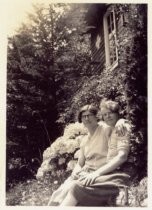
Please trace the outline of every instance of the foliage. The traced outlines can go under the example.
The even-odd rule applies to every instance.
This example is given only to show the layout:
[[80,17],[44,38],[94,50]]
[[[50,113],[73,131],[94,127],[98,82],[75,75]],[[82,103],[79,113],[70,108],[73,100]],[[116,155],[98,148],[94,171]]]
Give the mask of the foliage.
[[40,168],[38,169],[37,176],[36,174],[37,179],[41,179],[45,177],[45,175],[49,173],[51,177],[56,177],[58,173],[66,174],[67,172],[71,171],[72,161],[75,157],[74,156],[75,152],[79,149],[81,140],[83,136],[87,134],[86,130],[81,123],[73,123],[66,126],[63,136],[60,137],[55,140],[51,145],[51,146],[46,149],[43,154],[43,161]]
[[[120,102],[122,110],[122,116],[130,119],[133,125],[132,144],[132,153],[135,158],[135,165],[139,181],[146,174],[147,162],[147,56],[147,24],[146,19],[147,9],[146,5],[126,4],[122,4],[114,5],[118,12],[117,17],[117,28],[122,14],[125,18],[122,32],[117,34],[119,61],[119,65],[111,71],[104,68],[100,75],[90,67],[90,58],[89,35],[81,36],[81,29],[86,26],[83,20],[84,11],[80,5],[74,4],[51,4],[47,9],[38,5],[35,6],[35,14],[29,16],[30,26],[23,24],[15,36],[9,38],[8,49],[7,95],[7,161],[8,177],[12,178],[8,166],[19,157],[23,160],[17,165],[13,164],[13,171],[15,168],[15,174],[25,165],[31,172],[32,163],[34,159],[34,164],[33,168],[37,168],[42,160],[44,160],[43,169],[51,162],[47,158],[48,156],[43,157],[42,152],[61,134],[63,126],[74,121],[74,115],[81,106],[87,103],[94,103],[98,106],[101,99],[106,97]],[[43,154],[51,152],[54,156],[54,160],[61,169],[59,172],[65,171],[69,159],[73,158],[73,151],[69,154],[60,152],[52,153],[52,148]],[[60,144],[68,149],[72,143],[72,148],[78,147],[76,141],[63,134],[62,139],[59,138],[54,145]],[[14,178],[19,180],[19,177]]]
[[[72,171],[67,171],[68,161],[73,159],[73,152],[77,147],[76,145],[80,144],[81,138],[86,134],[86,130],[82,126],[82,124],[76,123],[72,123],[67,126],[64,131],[64,135],[56,140],[51,146],[44,151],[43,158],[44,162],[42,163],[41,167],[41,171],[44,174],[39,174],[40,171],[38,171],[37,176],[38,180],[28,180],[17,184],[13,187],[7,191],[7,195],[6,204],[8,206],[14,206],[18,205],[23,206],[46,206],[49,200],[51,195],[64,181],[69,175]],[[129,196],[128,198],[129,206],[134,207],[143,206],[147,206],[146,200],[147,198],[147,178],[145,177],[144,179],[129,187]],[[43,164],[49,159],[48,163],[50,167],[49,169],[48,165]],[[71,141],[75,142],[74,147],[73,145],[71,149]],[[19,164],[21,160],[17,160],[14,164]],[[68,153],[65,151],[71,151]]]
[[[127,31],[127,34],[125,30],[125,37],[123,37],[126,41],[125,46],[120,43],[119,47],[120,51],[120,62],[123,69],[124,67],[126,71],[126,75],[123,81],[124,86],[126,90],[126,101],[128,105],[127,110],[129,118],[134,126],[133,131],[132,141],[133,147],[132,153],[134,154],[135,158],[135,164],[137,167],[137,169],[140,173],[139,180],[146,175],[147,171],[147,7],[144,3],[144,5],[127,5],[127,10],[123,8],[122,11],[129,14],[128,17],[128,21],[126,27],[131,29]],[[121,36],[119,36],[119,39],[122,40]]]
[[98,106],[101,99],[107,97],[105,98],[112,99],[118,101],[122,109],[121,113],[123,117],[128,118],[131,122],[133,126],[132,132],[131,141],[132,146],[131,153],[134,158],[135,169],[137,170],[137,179],[142,179],[147,173],[147,19],[146,21],[147,13],[147,9],[146,5],[120,4],[112,5],[116,8],[117,14],[117,27],[119,22],[123,15],[125,21],[123,24],[123,30],[121,27],[121,31],[118,30],[117,39],[118,50],[119,58],[119,64],[115,69],[111,70],[104,69],[100,75],[96,75],[95,73],[90,76],[85,76],[80,80],[77,92],[73,96],[71,108],[73,112],[78,109],[83,105],[89,103],[94,103]]
[[[9,39],[8,50],[8,63],[7,106],[7,138],[19,145],[13,153],[11,147],[8,148],[7,159],[9,160],[12,155],[26,159],[26,162],[30,163],[33,158],[38,158],[40,162],[42,159],[42,151],[51,143],[51,139],[56,135],[56,131],[57,125],[54,123],[57,117],[57,113],[54,93],[56,94],[53,88],[54,86],[53,80],[51,76],[51,72],[49,69],[50,57],[52,52],[51,49],[52,46],[48,37],[49,33],[51,36],[50,30],[48,30],[46,35],[47,24],[47,20],[45,19],[44,10],[38,7],[35,7],[37,18],[31,17],[32,25],[28,26],[24,24],[22,26],[17,34]],[[48,78],[48,72],[50,76]],[[56,21],[58,20],[56,16]],[[41,55],[45,55],[45,57]]]
[[131,186],[129,190],[129,205],[135,207],[140,207],[138,206],[146,207],[147,205],[147,200],[148,196],[147,191],[147,177],[145,177],[140,181],[141,182],[135,185],[137,186]]
[[[42,152],[61,134],[62,128],[66,121],[66,115],[68,116],[70,112],[70,104],[73,93],[77,91],[78,79],[82,72],[86,70],[90,55],[89,53],[88,40],[79,35],[83,24],[83,19],[79,12],[79,7],[75,4],[50,4],[48,8],[38,4],[34,6],[35,12],[34,14],[29,14],[29,25],[24,24],[19,28],[17,33],[13,37],[9,37],[8,42],[7,86],[7,143],[12,142],[17,146],[7,146],[7,163],[12,157],[17,158],[22,158],[22,164],[28,167],[32,164],[32,159],[36,160],[35,168],[36,170],[42,159]],[[7,175],[11,178],[10,168],[7,168]]]
[[[63,176],[63,174],[60,174],[60,177],[56,177],[55,179],[50,178],[50,176],[45,176],[45,179],[41,180],[29,180],[22,182],[18,183],[14,188],[12,188],[7,192],[6,197],[6,205],[9,206],[17,206],[15,205],[22,206],[46,206],[48,202],[53,191],[57,189],[60,185],[67,177]],[[131,186],[129,189],[129,197],[128,201],[129,203],[129,207],[140,207],[142,206],[147,207],[146,198],[147,200],[147,178],[145,177],[142,181],[135,186]]]
[[7,193],[6,205],[9,206],[14,206],[18,205],[23,206],[46,206],[53,191],[61,184],[60,180],[59,179],[58,183],[53,180],[49,178],[45,177],[45,180],[38,181],[33,179],[32,180],[28,180],[23,182],[19,182],[15,187],[10,189]]
[[[99,106],[99,102],[100,102],[102,98],[109,98],[120,102],[120,105],[123,111],[124,108],[124,110],[122,113],[123,117],[126,113],[126,111],[125,104],[126,106],[125,97],[125,93],[123,87],[118,78],[119,78],[119,75],[115,72],[116,73],[110,72],[108,72],[104,70],[101,74],[101,75],[92,76],[88,78],[85,78],[85,79],[82,86],[81,87],[74,96],[72,102],[72,109],[78,109],[79,106],[79,109],[82,105],[90,103],[93,103]],[[77,108],[75,107],[78,106]]]

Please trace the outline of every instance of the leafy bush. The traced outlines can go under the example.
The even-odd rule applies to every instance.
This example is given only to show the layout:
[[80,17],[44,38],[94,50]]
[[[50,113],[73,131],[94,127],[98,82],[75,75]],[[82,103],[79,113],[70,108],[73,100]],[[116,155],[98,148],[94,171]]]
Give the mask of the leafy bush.
[[31,163],[29,163],[24,159],[23,159],[20,157],[12,157],[14,158],[10,158],[8,161],[6,173],[7,173],[6,182],[6,186],[7,190],[12,187],[16,185],[16,183],[21,181],[25,181],[26,179],[33,178],[36,172],[38,166],[36,164],[34,159],[33,158]]
[[144,207],[147,206],[147,196],[148,198],[147,191],[147,177],[145,177],[138,183],[140,184],[130,187],[129,192],[129,206],[137,207],[142,206]]
[[[128,18],[128,22],[127,20],[124,26],[119,28],[123,29],[117,34],[118,50],[119,58],[118,65],[115,69],[111,70],[107,69],[101,69],[102,72],[100,74],[96,74],[96,72],[92,72],[92,76],[84,76],[80,80],[78,91],[74,93],[73,98],[71,102],[71,108],[73,112],[83,105],[89,103],[93,103],[99,105],[100,100],[106,97],[106,98],[118,101],[123,111],[121,112],[122,116],[128,118],[131,122],[133,126],[131,139],[132,147],[131,153],[134,157],[134,164],[137,171],[137,179],[140,180],[147,175],[147,7],[145,4],[141,5],[127,4],[120,4],[116,5],[112,5],[116,7],[116,11],[122,15]],[[120,18],[120,14],[116,14],[119,16],[118,19]],[[70,115],[68,120],[71,120]]]
[[53,191],[56,190],[61,183],[60,180],[57,182],[49,177],[46,176],[45,179],[41,180],[33,180],[35,179],[25,181],[23,182],[19,182],[12,188],[7,191],[6,198],[6,205],[9,206],[14,206],[18,205],[23,206],[46,206]]
[[59,177],[67,173],[73,168],[72,166],[74,163],[74,161],[72,165],[72,161],[75,157],[74,156],[75,152],[79,149],[81,140],[83,136],[87,134],[87,132],[83,125],[81,123],[75,122],[77,123],[72,123],[65,127],[64,134],[60,137],[55,140],[51,145],[51,146],[46,149],[43,154],[43,161],[40,168],[39,168],[35,178],[39,179],[49,173],[52,177]]

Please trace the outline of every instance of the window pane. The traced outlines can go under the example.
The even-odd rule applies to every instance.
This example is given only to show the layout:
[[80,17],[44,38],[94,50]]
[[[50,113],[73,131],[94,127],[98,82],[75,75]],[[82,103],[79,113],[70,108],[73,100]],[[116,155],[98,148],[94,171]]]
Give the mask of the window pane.
[[112,26],[111,27],[113,32],[114,28],[114,22],[112,22]]
[[111,27],[113,31],[114,29],[114,12],[111,12]]
[[106,48],[104,49],[108,49],[106,51],[106,63],[109,69],[109,67],[111,67],[115,66],[116,63],[117,65],[118,58],[117,49],[116,40],[116,36],[115,17],[114,10],[111,10],[111,12],[108,11],[105,18],[106,22],[105,21],[106,25],[105,30],[106,30],[105,33],[106,36],[105,41]]
[[113,16],[113,12],[110,13],[111,18],[111,22],[115,21],[114,20]]
[[111,27],[110,25],[108,28],[108,33],[110,34],[112,32]]
[[114,16],[113,12],[110,12],[110,13],[107,18],[108,30],[109,35],[114,29]]
[[107,20],[108,28],[110,25],[110,15],[108,15]]

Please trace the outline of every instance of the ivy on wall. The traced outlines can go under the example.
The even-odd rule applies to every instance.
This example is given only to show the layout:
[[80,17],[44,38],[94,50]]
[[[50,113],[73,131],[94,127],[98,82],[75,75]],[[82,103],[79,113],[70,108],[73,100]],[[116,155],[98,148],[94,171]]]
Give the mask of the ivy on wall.
[[133,126],[131,141],[132,143],[132,154],[134,158],[134,162],[137,172],[139,180],[146,175],[147,171],[147,14],[147,8],[146,4],[126,4],[122,5],[114,5],[117,10],[117,18],[118,22],[122,16],[126,17],[121,33],[117,33],[118,43],[119,63],[118,67],[111,71],[104,69],[100,75],[85,76],[82,80],[80,80],[77,92],[74,95],[72,100],[71,107],[72,112],[73,112],[83,105],[89,103],[93,103],[99,105],[100,100],[105,97],[114,100],[119,101],[122,109],[122,115],[130,120]]

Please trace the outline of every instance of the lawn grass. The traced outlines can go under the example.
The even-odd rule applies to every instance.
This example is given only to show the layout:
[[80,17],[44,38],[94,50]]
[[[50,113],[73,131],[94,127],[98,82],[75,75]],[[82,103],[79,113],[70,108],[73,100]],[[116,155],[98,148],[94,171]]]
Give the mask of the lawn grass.
[[[47,206],[47,204],[53,191],[56,190],[67,177],[67,176],[61,179],[61,178],[57,180],[56,177],[52,178],[48,176],[41,180],[31,179],[25,180],[27,181],[17,183],[14,187],[10,188],[6,193],[6,205],[9,206]],[[144,206],[145,208],[147,205],[147,178],[145,177],[141,183],[137,186],[133,186],[129,188],[129,206],[134,207]]]
[[31,179],[24,182],[21,182],[17,184],[12,188],[7,191],[6,196],[6,205],[9,206],[14,206],[18,205],[23,206],[46,206],[53,191],[58,188],[59,184],[56,180],[56,182],[52,180],[52,183],[49,179],[49,182],[47,179],[39,181],[35,179]]

